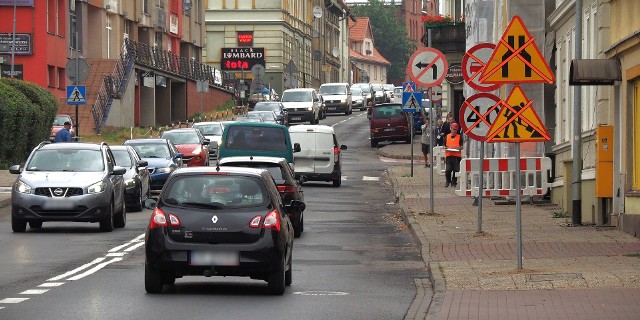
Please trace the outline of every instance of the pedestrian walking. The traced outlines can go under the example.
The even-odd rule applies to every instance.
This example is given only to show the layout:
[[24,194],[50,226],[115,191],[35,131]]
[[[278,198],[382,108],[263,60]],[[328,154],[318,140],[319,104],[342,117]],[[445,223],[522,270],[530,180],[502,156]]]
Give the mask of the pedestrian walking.
[[461,151],[463,147],[463,141],[461,135],[458,134],[459,126],[457,123],[451,123],[451,133],[446,136],[445,141],[445,165],[446,163],[445,172],[445,176],[446,180],[445,187],[448,187],[450,185],[457,186],[457,179],[455,173],[460,171],[460,164],[462,155]]
[[70,135],[71,124],[69,121],[65,121],[63,126],[65,126],[63,128],[58,131],[54,137],[54,142],[71,142],[71,133]]
[[431,162],[429,157],[431,148],[430,141],[431,137],[430,130],[430,126],[429,119],[425,119],[424,123],[421,127],[421,131],[422,133],[421,138],[422,152],[424,157],[425,167],[429,167],[431,166]]

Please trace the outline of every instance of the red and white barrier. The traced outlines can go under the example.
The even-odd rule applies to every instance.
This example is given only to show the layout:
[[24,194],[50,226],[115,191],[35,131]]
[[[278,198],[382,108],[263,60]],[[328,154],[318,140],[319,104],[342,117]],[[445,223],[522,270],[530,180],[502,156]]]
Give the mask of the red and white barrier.
[[[483,161],[484,178],[483,197],[500,196],[515,196],[515,184],[516,180],[515,162],[515,158],[488,158]],[[520,163],[521,195],[530,196],[541,196],[547,193],[550,186],[546,180],[551,169],[551,159],[546,157],[532,157],[530,158],[521,158]],[[457,196],[470,196],[477,197],[479,193],[479,178],[480,164],[479,158],[467,158],[461,160],[460,167],[460,172],[456,174],[460,190],[456,190]]]

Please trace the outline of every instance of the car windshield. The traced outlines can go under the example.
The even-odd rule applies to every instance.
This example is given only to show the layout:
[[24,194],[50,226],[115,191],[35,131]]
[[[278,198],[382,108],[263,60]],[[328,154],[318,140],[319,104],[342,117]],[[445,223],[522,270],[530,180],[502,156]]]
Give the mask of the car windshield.
[[403,90],[401,87],[399,88],[395,88],[394,91],[395,94],[402,94]]
[[402,116],[402,110],[400,105],[391,105],[389,106],[379,106],[375,107],[375,108],[372,115],[373,118],[391,118],[395,117]]
[[272,163],[266,163],[244,162],[229,162],[224,164],[224,166],[244,167],[249,168],[255,168],[264,169],[270,172],[274,180],[277,184],[281,184],[285,182],[281,171],[282,169],[278,164]]
[[199,129],[202,133],[204,135],[216,135],[221,136],[223,132],[223,130],[220,124],[197,124],[197,123],[193,125],[193,127]]
[[63,126],[65,122],[69,121],[70,123],[71,121],[70,117],[66,116],[55,116],[54,120],[53,121],[53,125],[56,126]]
[[239,208],[256,206],[261,205],[269,198],[262,186],[261,180],[245,176],[227,175],[200,175],[186,175],[178,177],[170,184],[165,186],[166,190],[163,190],[163,202],[169,205],[191,207],[197,207],[214,210],[228,208]]
[[266,121],[271,121],[275,120],[273,111],[251,111],[247,113],[247,117],[259,117],[263,118]]
[[386,84],[388,85],[383,85],[383,88],[387,91],[394,91],[395,86],[392,84]]
[[311,101],[311,92],[307,91],[285,91],[282,96],[281,101],[284,102],[306,102]]
[[104,165],[101,150],[71,149],[51,149],[49,150],[39,150],[35,152],[26,167],[26,171],[59,171],[82,172],[99,172],[104,170]]
[[355,85],[353,86],[357,86],[365,93],[369,93],[370,91],[370,87],[368,85],[364,84],[362,85]]
[[324,85],[320,87],[319,92],[321,94],[329,95],[334,94],[332,95],[343,94],[347,94],[347,91],[346,86],[342,85]]
[[362,95],[362,90],[359,88],[352,88],[351,91],[352,95]]
[[151,143],[149,144],[133,144],[131,145],[138,153],[141,158],[165,158],[165,159],[170,157],[170,153],[168,145],[161,143]]
[[384,90],[381,85],[372,85],[372,89],[375,91],[382,91]]
[[187,144],[200,144],[199,136],[194,132],[190,131],[186,131],[182,132],[177,131],[171,132],[169,131],[162,134],[162,139],[167,139],[171,141],[176,145]]
[[128,168],[132,167],[132,160],[130,155],[128,151],[126,150],[115,150],[111,149],[115,159],[116,165]]
[[229,128],[224,146],[230,150],[243,150],[266,151],[277,151],[282,152],[288,149],[283,129],[277,128],[235,126]]
[[257,103],[254,109],[256,111],[279,111],[280,108],[278,104],[276,103]]

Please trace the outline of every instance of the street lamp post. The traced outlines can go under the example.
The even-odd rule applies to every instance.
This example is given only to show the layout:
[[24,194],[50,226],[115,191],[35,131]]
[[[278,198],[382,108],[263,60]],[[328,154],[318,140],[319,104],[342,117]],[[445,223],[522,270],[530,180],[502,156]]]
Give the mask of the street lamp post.
[[16,18],[17,4],[17,0],[14,0],[13,5],[13,29],[12,42],[11,57],[11,61],[10,78],[15,78],[14,72],[15,58],[16,37]]

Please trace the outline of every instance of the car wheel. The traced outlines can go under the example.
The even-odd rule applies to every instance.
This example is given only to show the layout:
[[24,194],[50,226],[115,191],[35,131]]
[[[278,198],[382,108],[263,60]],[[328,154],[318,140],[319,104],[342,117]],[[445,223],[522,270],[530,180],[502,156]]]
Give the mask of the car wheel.
[[153,294],[157,293],[161,293],[163,289],[162,274],[157,270],[150,266],[149,264],[145,263],[145,289],[147,293]]
[[273,272],[269,273],[268,278],[268,289],[272,295],[283,295],[285,291],[285,259],[283,256],[280,260],[280,263]]
[[371,142],[371,147],[377,147],[378,143],[378,141],[374,139],[371,139],[370,144]]
[[333,179],[333,187],[340,187],[341,183],[341,175],[340,173],[334,181]]
[[302,213],[301,213],[299,218],[298,221],[295,222],[293,226],[294,230],[294,238],[298,238],[301,236],[302,232]]
[[109,206],[109,211],[105,216],[99,223],[99,227],[101,231],[105,232],[109,232],[113,231],[114,227],[114,208],[113,199],[111,203]]
[[291,286],[292,282],[292,258],[289,259],[288,267],[287,271],[285,273],[285,286]]
[[142,185],[141,183],[138,198],[138,199],[135,206],[132,209],[132,211],[137,212],[142,211],[144,205],[144,201],[145,199],[143,195],[142,189]]
[[43,223],[42,221],[29,221],[29,227],[32,228],[37,229],[42,227]]
[[[115,228],[124,228],[126,224],[126,207],[124,201],[123,201],[120,212],[115,216],[114,224]],[[124,195],[123,198],[124,200]]]
[[12,228],[13,232],[20,233],[25,232],[27,223],[25,220],[14,218],[12,215]]
[[412,139],[410,138],[412,137],[409,137],[405,139],[405,143],[410,144]]

